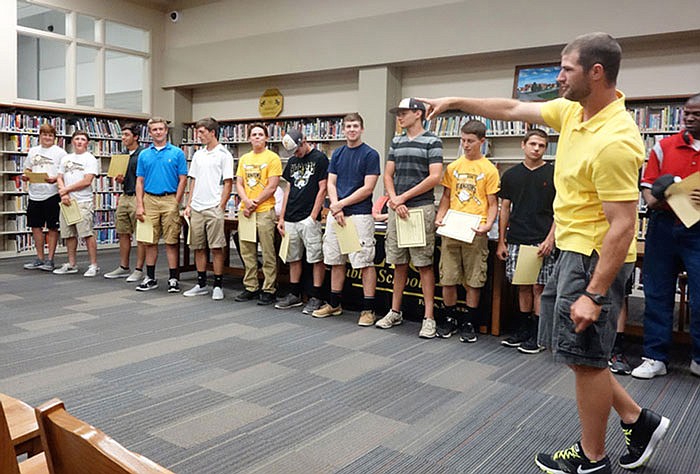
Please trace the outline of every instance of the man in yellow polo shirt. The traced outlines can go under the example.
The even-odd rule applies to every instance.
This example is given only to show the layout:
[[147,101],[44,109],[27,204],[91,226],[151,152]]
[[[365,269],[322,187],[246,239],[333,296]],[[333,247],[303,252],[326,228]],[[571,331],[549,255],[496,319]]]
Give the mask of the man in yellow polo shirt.
[[258,298],[259,305],[268,305],[274,302],[276,287],[277,264],[274,240],[276,226],[275,203],[274,193],[278,185],[282,170],[280,158],[277,154],[267,149],[268,131],[263,124],[255,124],[250,127],[249,138],[253,150],[240,157],[236,174],[236,189],[241,202],[240,213],[248,217],[255,212],[257,234],[262,250],[264,280],[261,293],[257,273],[257,243],[240,240],[240,250],[245,269],[243,281],[245,290],[235,297],[235,301],[246,301]]
[[521,102],[513,99],[489,99],[447,98],[428,100],[430,118],[443,111],[457,109],[495,119],[523,121],[547,125],[560,131],[554,177],[557,193],[554,203],[557,247],[563,251],[541,298],[540,343],[552,348],[556,359],[569,365],[575,374],[578,410],[581,426],[581,439],[569,448],[558,451],[552,455],[541,453],[535,459],[537,466],[547,473],[607,474],[613,471],[605,450],[605,433],[611,406],[618,412],[629,452],[620,457],[619,464],[625,469],[636,469],[648,460],[668,429],[669,420],[637,404],[606,368],[615,339],[616,321],[624,296],[624,285],[636,258],[634,237],[636,228],[638,194],[637,185],[638,170],[644,160],[644,147],[638,130],[624,106],[624,95],[615,89],[622,51],[616,40],[606,33],[593,33],[577,37],[562,50],[561,69],[557,78],[563,98],[544,103]]

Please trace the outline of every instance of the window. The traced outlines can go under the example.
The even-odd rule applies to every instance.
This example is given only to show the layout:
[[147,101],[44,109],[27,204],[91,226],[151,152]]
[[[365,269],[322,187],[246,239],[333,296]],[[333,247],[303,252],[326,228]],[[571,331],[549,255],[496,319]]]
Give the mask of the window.
[[48,102],[56,102],[100,109],[113,109],[131,112],[150,112],[149,95],[144,93],[150,86],[150,33],[140,28],[86,15],[78,12],[58,9],[22,0],[17,0],[17,98]]

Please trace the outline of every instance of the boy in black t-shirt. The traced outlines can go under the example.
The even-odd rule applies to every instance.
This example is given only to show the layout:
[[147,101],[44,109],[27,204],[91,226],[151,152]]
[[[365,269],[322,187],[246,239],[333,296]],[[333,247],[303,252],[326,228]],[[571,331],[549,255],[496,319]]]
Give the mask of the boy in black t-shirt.
[[322,205],[326,195],[329,160],[324,153],[310,146],[303,134],[293,128],[283,137],[283,145],[289,151],[294,153],[289,159],[281,177],[287,182],[277,228],[281,235],[289,234],[290,241],[287,259],[289,264],[291,292],[275,304],[276,309],[288,309],[302,305],[301,283],[302,267],[301,259],[305,249],[307,262],[313,266],[313,288],[308,301],[302,312],[309,315],[322,306],[323,302],[320,298],[321,288],[325,274],[325,266],[323,262],[321,216]]
[[538,255],[543,256],[543,263],[535,285],[518,285],[519,319],[520,327],[516,333],[501,342],[506,347],[517,347],[520,352],[533,354],[542,351],[537,342],[537,332],[541,295],[545,285],[554,267],[556,256],[554,241],[553,203],[555,192],[553,179],[554,167],[542,160],[547,146],[548,135],[543,131],[535,128],[527,133],[521,144],[525,157],[524,162],[507,170],[502,176],[500,193],[501,205],[499,221],[499,237],[497,253],[499,258],[506,261],[506,277],[512,281],[519,251],[521,245],[533,245],[538,247]]

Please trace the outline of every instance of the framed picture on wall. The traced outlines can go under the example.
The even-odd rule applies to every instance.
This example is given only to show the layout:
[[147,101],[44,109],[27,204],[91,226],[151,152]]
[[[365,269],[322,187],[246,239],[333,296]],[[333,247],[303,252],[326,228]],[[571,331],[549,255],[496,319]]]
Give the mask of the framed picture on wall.
[[556,80],[560,70],[560,64],[556,62],[540,64],[516,66],[513,89],[513,98],[528,102],[545,101],[559,97],[559,86]]

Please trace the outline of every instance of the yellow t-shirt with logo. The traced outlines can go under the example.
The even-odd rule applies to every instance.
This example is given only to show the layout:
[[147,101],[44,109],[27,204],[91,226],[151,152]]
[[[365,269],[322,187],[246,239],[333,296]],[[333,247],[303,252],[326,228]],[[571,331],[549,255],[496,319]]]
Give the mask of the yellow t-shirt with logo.
[[[243,179],[245,191],[249,199],[253,200],[260,195],[267,184],[270,177],[281,176],[282,172],[280,157],[275,153],[267,149],[261,153],[256,153],[252,151],[245,154],[240,158],[237,169],[236,176]],[[275,204],[274,194],[266,200],[258,205],[255,212],[264,212],[274,208]],[[240,208],[245,209],[244,204]]]
[[450,190],[450,208],[458,211],[482,216],[481,223],[485,223],[487,218],[488,206],[487,196],[491,194],[497,194],[500,188],[500,179],[498,169],[487,159],[483,157],[476,160],[469,160],[464,155],[448,165],[442,179],[441,184]]
[[[617,90],[617,99],[586,121],[582,121],[583,111],[580,103],[561,98],[542,104],[541,113],[547,125],[560,131],[556,157],[554,179],[557,192],[554,202],[557,247],[561,249],[591,255],[594,250],[600,253],[603,239],[610,227],[602,208],[602,202],[638,201],[638,172],[644,161],[645,149],[638,128],[625,108],[623,94]],[[633,263],[636,259],[636,242],[634,238],[625,260]]]

